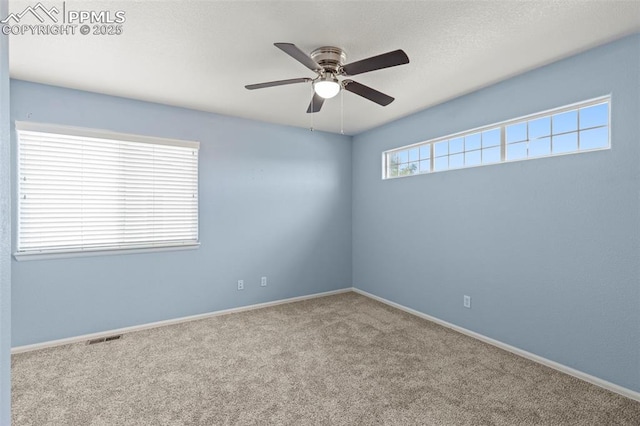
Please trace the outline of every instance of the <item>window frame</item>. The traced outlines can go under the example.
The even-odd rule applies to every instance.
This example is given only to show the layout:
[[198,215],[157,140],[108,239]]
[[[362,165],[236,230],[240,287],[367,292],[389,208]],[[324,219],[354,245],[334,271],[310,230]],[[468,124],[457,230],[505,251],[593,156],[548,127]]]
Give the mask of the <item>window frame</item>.
[[15,210],[15,230],[13,256],[17,261],[54,259],[63,258],[143,253],[197,249],[200,245],[199,232],[200,223],[199,200],[199,154],[195,164],[197,197],[195,242],[179,242],[163,244],[148,243],[123,245],[116,247],[99,247],[64,249],[44,249],[40,251],[19,251],[20,233],[21,204],[19,199],[21,190],[20,183],[20,160],[21,150],[20,131],[37,132],[84,138],[88,138],[157,145],[174,146],[194,149],[199,152],[200,142],[117,132],[106,130],[86,128],[45,123],[19,121],[15,120],[15,175],[16,183],[14,190],[16,203]]
[[[606,150],[611,149],[611,121],[612,95],[606,95],[535,113],[486,125],[463,131],[387,150],[382,152],[382,180],[386,180],[444,172],[478,167],[491,166],[499,164],[576,154]],[[550,147],[550,154],[512,159],[507,159],[507,149],[509,145],[506,140],[506,128],[510,126],[525,123],[542,118],[549,117],[551,121],[553,116],[570,111],[577,111],[578,115],[577,127],[575,131],[578,135],[578,149],[566,152],[553,153],[553,146]],[[438,171],[435,167],[435,144],[460,138],[493,130],[500,129],[500,160],[495,162],[443,169]],[[579,133],[583,130],[589,130],[580,128],[579,115],[579,109],[607,103],[608,113],[606,125],[607,129],[607,146],[588,149],[579,149]],[[430,146],[430,171],[394,176],[389,175],[389,159],[392,154],[415,149],[419,149],[424,146]],[[551,127],[549,138],[555,136]],[[482,151],[482,145],[477,151]],[[460,153],[467,153],[464,149]],[[594,128],[605,127],[603,125]],[[529,142],[527,131],[527,142]]]

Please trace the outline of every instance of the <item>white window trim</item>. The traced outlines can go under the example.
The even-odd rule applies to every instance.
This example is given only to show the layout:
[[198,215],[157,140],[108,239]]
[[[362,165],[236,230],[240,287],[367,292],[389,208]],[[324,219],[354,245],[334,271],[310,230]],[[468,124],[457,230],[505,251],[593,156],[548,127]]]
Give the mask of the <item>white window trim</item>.
[[[135,142],[159,145],[179,146],[199,150],[200,143],[196,141],[182,140],[115,132],[99,129],[93,129],[45,123],[26,122],[15,120],[15,131],[30,131],[71,136]],[[198,228],[196,235],[198,236],[198,241],[167,244],[148,244],[137,246],[127,246],[107,248],[92,248],[61,250],[49,250],[26,252],[18,252],[16,246],[12,256],[18,261],[42,260],[92,256],[149,253],[157,252],[189,250],[198,249],[200,245]],[[20,143],[16,134],[16,173],[19,173],[20,149]],[[19,201],[16,205],[16,220],[20,219],[20,204]],[[15,199],[19,198],[19,181],[15,187]],[[13,238],[17,245],[18,237]],[[19,232],[18,226],[15,232]]]
[[[486,125],[420,142],[384,151],[382,155],[382,180],[389,180],[409,177],[429,175],[437,173],[468,169],[516,162],[533,160],[607,150],[611,149],[611,138],[612,94],[606,95],[535,113]],[[527,158],[522,158],[510,160],[506,158],[506,127],[512,125],[564,112],[599,104],[608,102],[608,120],[607,124],[608,136],[608,146],[604,147],[538,156]],[[501,158],[499,162],[439,170],[434,169],[434,147],[436,143],[490,130],[495,128],[500,128],[500,142]],[[387,160],[391,154],[426,145],[430,145],[431,153],[431,170],[426,173],[420,173],[396,176],[387,176],[388,165]]]
[[166,246],[131,248],[123,249],[87,249],[80,251],[58,251],[60,252],[49,251],[41,253],[22,253],[14,252],[13,257],[18,261],[44,260],[61,259],[66,258],[85,257],[111,255],[134,254],[161,252],[171,251],[194,250],[200,248],[200,242],[190,244]]
[[79,127],[59,125],[55,124],[15,121],[15,130],[31,131],[64,135],[69,136],[85,137],[94,138],[115,140],[119,141],[124,140],[132,142],[146,143],[158,145],[167,145],[188,147],[198,149],[200,144],[196,141],[181,140],[168,138],[156,137],[133,134],[115,132],[99,129],[92,129]]

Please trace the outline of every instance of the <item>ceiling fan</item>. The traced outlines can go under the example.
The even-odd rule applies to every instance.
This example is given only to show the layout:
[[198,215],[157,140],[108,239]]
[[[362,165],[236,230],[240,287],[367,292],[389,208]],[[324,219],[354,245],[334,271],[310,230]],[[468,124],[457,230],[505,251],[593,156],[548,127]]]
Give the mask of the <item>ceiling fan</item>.
[[396,50],[347,64],[345,51],[337,47],[327,46],[315,49],[309,56],[292,43],[274,43],[274,45],[298,61],[317,74],[317,78],[298,78],[246,85],[245,88],[251,90],[291,84],[312,82],[314,94],[306,113],[315,113],[320,111],[325,99],[333,98],[343,89],[358,95],[383,106],[390,104],[394,98],[367,86],[350,79],[339,80],[337,76],[350,76],[409,63],[409,58],[403,50]]

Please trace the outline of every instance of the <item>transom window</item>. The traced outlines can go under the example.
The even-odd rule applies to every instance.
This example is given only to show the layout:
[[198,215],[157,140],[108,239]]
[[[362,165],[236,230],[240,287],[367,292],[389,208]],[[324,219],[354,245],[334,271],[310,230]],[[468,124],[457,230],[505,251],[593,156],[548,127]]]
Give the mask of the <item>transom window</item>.
[[434,170],[437,171],[488,164],[500,161],[500,128],[496,128],[457,137],[434,143],[435,160],[434,163]]
[[608,131],[609,116],[608,111],[608,102],[604,102],[525,121],[506,126],[507,161],[603,148],[609,146]]
[[181,141],[33,123],[16,122],[18,141],[18,229],[16,258],[23,256],[114,250],[198,246],[198,142]]
[[493,125],[387,151],[383,153],[383,179],[391,178],[513,161],[610,148],[609,122],[610,96],[600,98],[516,119]]

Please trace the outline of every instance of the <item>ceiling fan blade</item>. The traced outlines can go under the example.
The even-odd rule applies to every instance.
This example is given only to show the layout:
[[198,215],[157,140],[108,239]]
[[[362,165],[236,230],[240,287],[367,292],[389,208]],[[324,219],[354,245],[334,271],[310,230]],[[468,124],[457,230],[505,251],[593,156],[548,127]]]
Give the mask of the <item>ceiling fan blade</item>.
[[324,102],[325,99],[315,93],[311,101],[307,110],[307,113],[315,113],[320,111]]
[[347,75],[355,75],[372,71],[409,63],[409,59],[405,52],[401,49],[375,56],[345,65],[342,68],[346,76]]
[[294,78],[296,79],[291,79],[275,81],[268,82],[256,84],[246,85],[245,88],[251,90],[264,88],[285,85],[299,83],[303,83],[312,81],[312,78]]
[[323,68],[318,64],[308,55],[299,49],[298,47],[291,43],[274,43],[274,45],[304,65],[308,68],[313,71],[321,70]]
[[378,104],[382,106],[386,106],[395,100],[394,98],[376,90],[352,80],[344,80],[343,83],[344,89],[365,98]]

